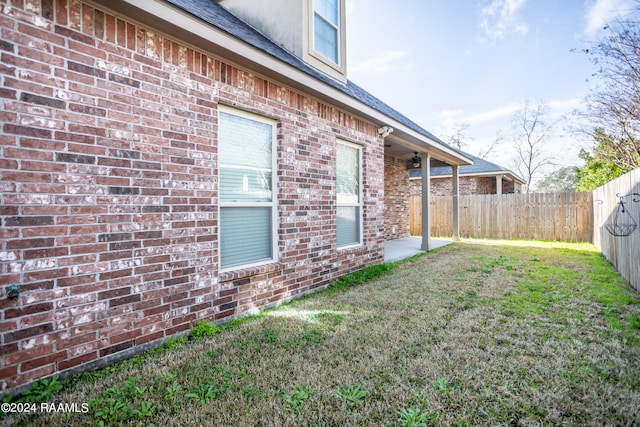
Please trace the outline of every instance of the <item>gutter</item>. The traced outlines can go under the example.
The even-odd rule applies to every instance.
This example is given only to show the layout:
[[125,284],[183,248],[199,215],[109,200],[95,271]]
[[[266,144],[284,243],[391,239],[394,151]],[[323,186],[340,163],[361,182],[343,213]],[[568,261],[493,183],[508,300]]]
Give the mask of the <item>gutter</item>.
[[[507,179],[524,185],[525,183],[522,179],[512,173],[505,171],[495,171],[491,172],[469,173],[460,173],[458,177],[495,177],[501,175]],[[434,175],[432,173],[431,178],[432,179],[452,178],[452,174]],[[415,180],[420,179],[420,177],[411,177],[410,180]]]
[[473,161],[455,150],[418,132],[343,92],[327,84],[233,36],[163,0],[94,0],[93,3],[120,16],[135,20],[147,27],[153,28],[156,33],[181,39],[196,48],[210,52],[243,68],[257,72],[264,76],[280,83],[284,83],[292,88],[308,93],[321,100],[340,107],[345,111],[379,125],[388,125],[394,128],[394,135],[403,139],[418,151],[427,151],[435,157],[452,165],[471,165]]

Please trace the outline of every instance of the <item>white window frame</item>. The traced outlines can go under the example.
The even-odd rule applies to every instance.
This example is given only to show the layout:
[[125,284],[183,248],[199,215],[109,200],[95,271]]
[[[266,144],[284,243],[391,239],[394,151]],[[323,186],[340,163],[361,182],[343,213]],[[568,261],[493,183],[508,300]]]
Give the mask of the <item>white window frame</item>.
[[[218,195],[219,199],[218,208],[218,222],[219,226],[218,235],[218,250],[219,268],[220,272],[225,272],[254,267],[277,262],[279,258],[278,247],[278,201],[277,162],[277,120],[269,118],[256,114],[223,105],[218,105],[218,123],[219,121],[221,112],[270,125],[272,134],[271,138],[272,142],[271,183],[271,193],[272,197],[270,202],[223,201],[220,192],[220,181],[218,181]],[[222,266],[222,248],[220,244],[222,208],[234,208],[271,207],[271,230],[272,258],[243,264],[235,264],[228,266]],[[218,176],[219,180],[221,175],[219,172]]]
[[[336,185],[337,183],[337,147],[339,144],[354,148],[358,151],[358,203],[338,203],[337,190],[336,191],[336,207],[358,207],[358,223],[359,227],[358,232],[358,241],[344,245],[336,245],[339,250],[362,246],[364,241],[364,210],[363,159],[363,146],[355,143],[339,139],[336,142]],[[336,243],[337,241],[337,215],[336,217]]]
[[[341,65],[342,46],[341,22],[342,18],[341,3],[342,0],[337,0],[337,25],[332,22],[319,11],[315,9],[314,0],[312,0],[312,18],[311,22],[312,30],[312,49],[315,54],[321,57],[325,61],[327,61],[331,64],[335,64],[337,67]],[[327,24],[335,29],[337,37],[336,42],[336,52],[337,60],[335,61],[315,49],[316,44],[315,35],[315,19],[316,15]]]
[[[346,45],[345,0],[338,0],[338,23],[337,27],[333,24],[329,22],[334,28],[337,28],[337,44],[338,62],[326,57],[320,52],[315,50],[315,25],[314,18],[316,14],[314,4],[314,0],[307,0],[303,2],[306,17],[304,25],[306,29],[305,33],[306,35],[303,44],[303,59],[309,64],[336,79],[346,83],[346,60]],[[322,18],[322,13],[318,15]]]

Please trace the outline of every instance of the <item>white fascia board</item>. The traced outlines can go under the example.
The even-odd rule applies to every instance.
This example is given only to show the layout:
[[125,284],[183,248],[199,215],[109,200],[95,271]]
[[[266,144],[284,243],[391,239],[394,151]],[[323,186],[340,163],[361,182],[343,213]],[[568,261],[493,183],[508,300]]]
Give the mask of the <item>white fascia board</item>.
[[176,35],[181,39],[195,46],[221,57],[250,70],[255,71],[277,82],[284,82],[294,88],[303,90],[322,100],[327,101],[374,123],[391,126],[400,138],[414,140],[418,152],[425,150],[453,164],[473,164],[472,160],[393,119],[371,107],[293,67],[237,38],[213,26],[162,0],[93,0],[96,4],[142,23],[166,34]]
[[[503,176],[505,179],[518,182],[524,185],[524,182],[519,178],[511,173],[507,171],[496,171],[494,172],[470,173],[460,173],[458,177],[490,177]],[[452,174],[448,174],[444,175],[436,175],[438,176],[431,175],[431,179],[437,179],[452,178]],[[415,177],[409,179],[420,179]]]

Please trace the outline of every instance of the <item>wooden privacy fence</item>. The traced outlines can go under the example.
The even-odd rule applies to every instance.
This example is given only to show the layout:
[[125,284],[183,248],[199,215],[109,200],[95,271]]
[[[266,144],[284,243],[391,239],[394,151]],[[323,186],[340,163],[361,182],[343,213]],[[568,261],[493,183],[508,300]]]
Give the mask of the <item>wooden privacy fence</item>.
[[[614,266],[621,276],[627,280],[636,290],[640,291],[640,202],[634,202],[640,198],[626,195],[640,194],[640,169],[636,169],[593,191],[594,203],[594,232],[593,243]],[[609,231],[616,222],[620,224],[637,224],[636,229],[627,236],[615,236]],[[619,203],[621,199],[617,196],[628,196],[623,198],[625,212],[623,214]],[[616,212],[619,216],[616,221]]]
[[[460,237],[477,238],[528,239],[591,242],[593,233],[593,197],[590,193],[553,193],[545,194],[539,193],[492,195],[468,195],[459,197],[459,219]],[[436,236],[451,236],[453,232],[452,196],[434,196],[431,200],[431,235]],[[410,200],[410,230],[412,235],[421,235],[421,197],[415,197]]]
[[[571,193],[483,195],[459,196],[459,219],[460,237],[479,238],[526,239],[592,242],[614,266],[617,270],[636,290],[640,291],[640,195],[640,169],[636,169],[589,193]],[[452,196],[433,196],[431,202],[431,236],[450,237],[453,233]],[[421,235],[421,197],[410,199],[410,230],[412,235]],[[627,236],[616,235],[615,230],[632,230]],[[620,197],[624,199],[624,213],[620,204]]]

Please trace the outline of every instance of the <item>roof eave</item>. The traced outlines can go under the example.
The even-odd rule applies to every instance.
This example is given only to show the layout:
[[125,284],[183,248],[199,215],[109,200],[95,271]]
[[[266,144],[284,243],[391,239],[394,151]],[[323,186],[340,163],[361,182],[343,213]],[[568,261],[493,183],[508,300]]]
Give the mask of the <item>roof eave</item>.
[[417,132],[400,122],[371,107],[341,91],[317,79],[233,36],[162,0],[93,0],[102,7],[156,29],[176,37],[196,47],[212,52],[231,63],[253,71],[265,77],[302,91],[363,119],[382,125],[388,125],[394,128],[394,135],[415,146],[417,151],[427,151],[433,156],[452,165],[473,164],[472,160],[443,144]]
[[456,165],[460,166],[473,164],[473,160],[468,157],[441,143],[425,136],[397,122],[391,121],[389,125],[394,128],[393,133],[388,137],[390,141],[401,141],[408,149],[420,153],[427,152],[433,157],[450,165]]
[[[516,182],[522,185],[526,182],[516,175],[509,171],[500,170],[498,171],[494,171],[471,173],[460,173],[459,176],[462,177],[488,177],[503,176],[509,180]],[[432,175],[431,177],[432,179],[445,178],[451,178],[453,174],[444,174],[442,175]]]

